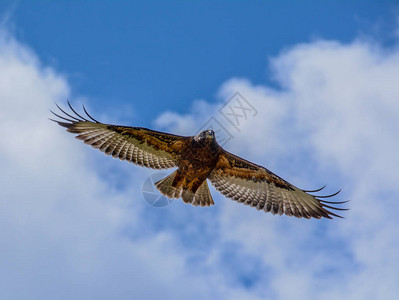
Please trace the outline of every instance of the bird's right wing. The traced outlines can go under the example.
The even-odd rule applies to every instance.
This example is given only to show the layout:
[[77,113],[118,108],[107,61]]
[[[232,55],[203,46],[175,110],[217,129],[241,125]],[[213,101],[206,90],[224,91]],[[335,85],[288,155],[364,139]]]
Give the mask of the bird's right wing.
[[250,162],[226,151],[222,149],[216,166],[209,176],[209,179],[216,189],[227,197],[239,202],[255,207],[260,210],[274,214],[284,214],[291,216],[309,218],[332,218],[330,216],[341,217],[327,209],[347,210],[328,205],[329,204],[340,204],[346,202],[333,202],[322,199],[331,197],[339,193],[326,196],[315,196],[308,193],[322,190],[307,191],[300,189],[263,167]]
[[67,128],[67,131],[76,134],[76,138],[84,141],[84,143],[98,149],[108,155],[142,166],[157,169],[163,169],[176,167],[180,158],[181,149],[184,144],[189,138],[187,137],[169,134],[139,127],[132,127],[104,124],[96,120],[89,115],[83,106],[84,110],[90,120],[78,114],[68,102],[68,104],[74,115],[66,112],[57,105],[57,106],[64,115],[64,117],[51,111],[53,114],[63,120],[51,120],[56,122],[60,125]]

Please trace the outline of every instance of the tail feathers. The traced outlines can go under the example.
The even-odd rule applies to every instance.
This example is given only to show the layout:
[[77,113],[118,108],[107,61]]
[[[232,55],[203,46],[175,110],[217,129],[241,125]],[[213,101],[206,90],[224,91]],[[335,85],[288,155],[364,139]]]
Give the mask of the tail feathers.
[[214,204],[206,179],[201,185],[196,192],[197,193],[194,193],[188,190],[184,190],[182,193],[182,198],[185,203],[187,203],[191,204],[195,206],[209,206]]
[[182,193],[182,200],[186,203],[187,203],[195,205],[193,202],[195,195],[194,193],[188,190],[183,190]]
[[155,183],[155,185],[160,192],[165,196],[171,199],[181,198],[182,189],[181,188],[177,188],[172,186],[174,180],[177,173],[177,171],[174,171],[173,173]]
[[193,205],[198,206],[196,205],[203,206],[209,206],[214,205],[214,202],[211,195],[208,185],[207,180],[204,180],[204,181],[196,192],[195,195],[194,199],[192,203]]
[[177,198],[181,198],[186,203],[191,204],[195,206],[207,206],[214,205],[214,201],[213,201],[206,179],[194,194],[191,190],[184,190],[180,187],[173,187],[172,185],[174,181],[177,171],[176,171],[171,174],[155,183],[155,185],[160,192],[167,197],[172,199]]

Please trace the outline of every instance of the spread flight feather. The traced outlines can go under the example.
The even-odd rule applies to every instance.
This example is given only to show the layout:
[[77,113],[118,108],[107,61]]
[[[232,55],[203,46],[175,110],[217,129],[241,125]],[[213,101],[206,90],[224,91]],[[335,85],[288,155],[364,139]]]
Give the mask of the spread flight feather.
[[52,120],[63,126],[86,144],[98,149],[108,155],[142,166],[155,169],[178,168],[173,173],[155,184],[162,194],[170,198],[182,198],[184,202],[197,206],[209,206],[214,204],[207,182],[208,179],[218,191],[227,197],[239,202],[273,214],[310,218],[323,218],[341,217],[330,210],[347,210],[335,206],[348,201],[337,202],[322,200],[340,193],[324,196],[317,196],[310,194],[322,190],[307,191],[300,189],[263,167],[250,162],[226,151],[217,143],[214,132],[210,130],[206,130],[195,136],[182,136],[160,132],[144,128],[104,124],[94,119],[83,106],[86,117],[80,114],[68,103],[71,113],[67,112],[57,105],[62,115],[52,112],[60,120]]

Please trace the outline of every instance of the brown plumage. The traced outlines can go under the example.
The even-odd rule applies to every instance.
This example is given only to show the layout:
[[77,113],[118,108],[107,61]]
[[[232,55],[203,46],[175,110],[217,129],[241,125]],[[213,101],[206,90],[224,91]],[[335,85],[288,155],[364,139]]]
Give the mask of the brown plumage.
[[322,190],[306,191],[298,188],[263,167],[247,161],[224,150],[217,142],[213,130],[206,130],[195,136],[187,137],[164,133],[144,128],[103,124],[91,117],[84,108],[87,118],[78,114],[68,102],[68,104],[74,115],[63,110],[57,105],[64,116],[51,112],[62,120],[53,120],[87,144],[117,158],[143,166],[156,169],[178,168],[173,173],[154,184],[162,194],[170,198],[182,198],[183,202],[198,206],[209,206],[214,204],[207,182],[207,178],[217,190],[227,197],[258,209],[275,214],[309,218],[328,218],[332,216],[341,217],[327,209],[344,210],[327,204],[341,204],[347,202],[330,202],[322,199],[334,196],[340,192],[325,196],[316,196],[309,194]]

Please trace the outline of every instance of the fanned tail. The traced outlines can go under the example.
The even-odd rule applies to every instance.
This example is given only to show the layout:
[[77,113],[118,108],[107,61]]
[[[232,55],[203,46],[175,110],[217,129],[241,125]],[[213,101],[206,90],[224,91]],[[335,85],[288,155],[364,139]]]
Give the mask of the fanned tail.
[[180,188],[173,187],[173,182],[177,173],[177,170],[172,173],[166,177],[156,182],[155,185],[160,192],[165,196],[171,199],[175,199],[180,198],[182,193],[182,189]]
[[213,200],[206,180],[203,182],[195,193],[189,190],[185,190],[181,187],[174,187],[173,185],[177,172],[177,170],[171,174],[155,183],[155,185],[160,192],[165,196],[172,199],[181,198],[186,203],[191,204],[195,206],[206,206],[215,205]]
[[184,190],[182,193],[182,198],[185,203],[187,203],[191,204],[195,206],[209,206],[214,205],[214,201],[213,201],[207,182],[207,180],[204,180],[204,181],[195,193],[192,193],[194,192],[188,190]]

